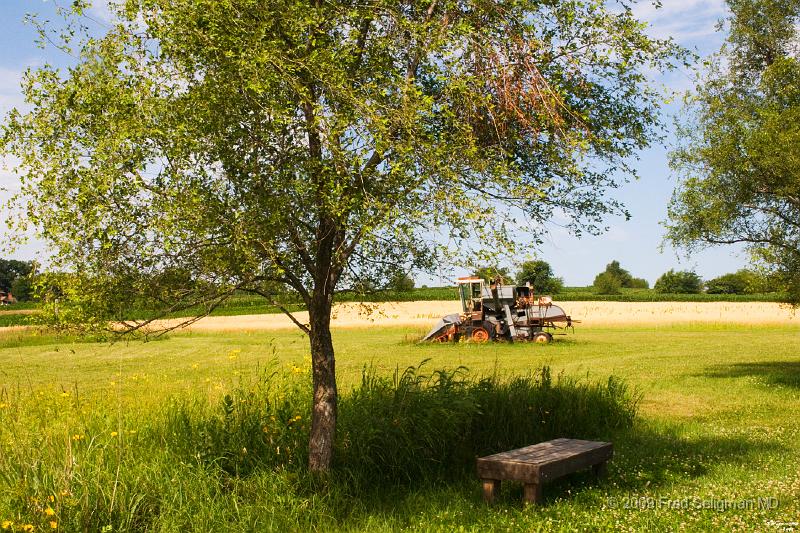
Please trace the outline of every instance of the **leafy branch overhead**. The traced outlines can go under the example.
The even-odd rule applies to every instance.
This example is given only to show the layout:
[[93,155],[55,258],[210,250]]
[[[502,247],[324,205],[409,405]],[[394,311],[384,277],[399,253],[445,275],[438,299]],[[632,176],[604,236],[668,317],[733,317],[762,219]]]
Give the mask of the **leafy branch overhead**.
[[[21,157],[27,220],[58,245],[62,263],[88,276],[84,283],[119,294],[118,283],[148,296],[163,310],[219,300],[237,288],[277,298],[283,285],[309,301],[314,286],[353,286],[364,280],[385,279],[410,267],[425,269],[448,257],[442,243],[480,255],[513,245],[510,235],[523,219],[538,229],[557,212],[566,214],[575,233],[602,231],[604,216],[624,209],[605,193],[618,185],[617,169],[631,173],[624,160],[652,139],[659,98],[645,85],[644,68],[665,67],[678,50],[671,44],[647,38],[628,10],[611,12],[594,2],[387,2],[211,1],[175,2],[130,1],[119,7],[119,22],[105,36],[77,41],[78,64],[63,73],[46,66],[27,75],[24,91],[34,111],[11,114],[4,130],[5,151]],[[117,312],[130,304],[122,298]]]

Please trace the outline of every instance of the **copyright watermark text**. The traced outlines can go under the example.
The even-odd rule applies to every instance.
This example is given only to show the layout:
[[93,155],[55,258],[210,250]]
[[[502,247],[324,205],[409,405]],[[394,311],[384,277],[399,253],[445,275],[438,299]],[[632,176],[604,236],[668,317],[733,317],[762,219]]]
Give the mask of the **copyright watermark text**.
[[736,500],[730,499],[704,498],[695,497],[679,498],[643,496],[632,496],[630,497],[608,497],[607,502],[607,507],[614,509],[647,510],[711,510],[719,512],[746,510],[766,510],[779,509],[780,501],[774,497],[766,497],[748,498]]

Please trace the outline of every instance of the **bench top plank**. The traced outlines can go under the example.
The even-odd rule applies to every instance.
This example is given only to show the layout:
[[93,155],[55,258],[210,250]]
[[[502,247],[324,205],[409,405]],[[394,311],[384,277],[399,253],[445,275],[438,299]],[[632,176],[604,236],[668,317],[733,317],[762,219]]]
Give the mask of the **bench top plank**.
[[481,477],[489,479],[503,479],[536,482],[540,482],[558,477],[608,460],[613,455],[613,445],[607,442],[603,442],[561,438],[480,458],[477,462],[478,472]]

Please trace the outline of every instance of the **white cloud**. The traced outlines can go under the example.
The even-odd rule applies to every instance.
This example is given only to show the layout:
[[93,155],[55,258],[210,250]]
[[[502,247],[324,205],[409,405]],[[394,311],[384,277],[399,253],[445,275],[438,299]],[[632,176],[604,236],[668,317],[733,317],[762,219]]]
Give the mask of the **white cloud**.
[[656,8],[650,0],[639,3],[633,9],[634,14],[637,18],[650,23],[650,32],[654,37],[663,38],[671,37],[682,44],[688,45],[707,37],[715,34],[716,22],[725,17],[727,11],[724,0],[664,0],[661,8]]
[[114,22],[116,18],[113,11],[112,4],[120,4],[121,0],[94,0],[91,6],[88,10],[89,16],[101,23],[110,24]]

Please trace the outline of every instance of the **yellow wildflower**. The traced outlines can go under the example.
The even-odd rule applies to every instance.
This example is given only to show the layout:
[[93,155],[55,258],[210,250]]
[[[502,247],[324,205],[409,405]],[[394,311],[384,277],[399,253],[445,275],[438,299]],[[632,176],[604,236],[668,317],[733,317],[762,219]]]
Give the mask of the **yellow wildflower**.
[[5,403],[0,402],[0,409],[7,407],[7,406],[9,404]]
[[50,502],[54,502],[55,501],[55,497],[53,495],[49,495],[51,496],[48,496],[48,498]]
[[52,508],[48,506],[45,510],[44,513],[48,516],[52,516],[56,513],[55,512]]
[[69,396],[69,393],[67,392],[62,392],[60,396],[65,398]]
[[116,437],[118,436],[118,432],[116,431],[112,431],[111,433],[111,437]]
[[295,416],[294,420],[297,421],[301,420],[302,417],[300,415],[296,415],[298,416]]
[[55,521],[50,521],[49,524],[51,529],[57,529],[58,525],[59,524]]
[[75,434],[72,436],[72,440],[75,441],[79,441],[84,439],[85,438],[83,435]]
[[34,530],[34,526],[31,524],[26,524],[21,526],[22,531],[28,532],[32,532]]
[[8,530],[9,529],[13,526],[13,522],[9,520],[6,520],[2,521],[2,529]]

